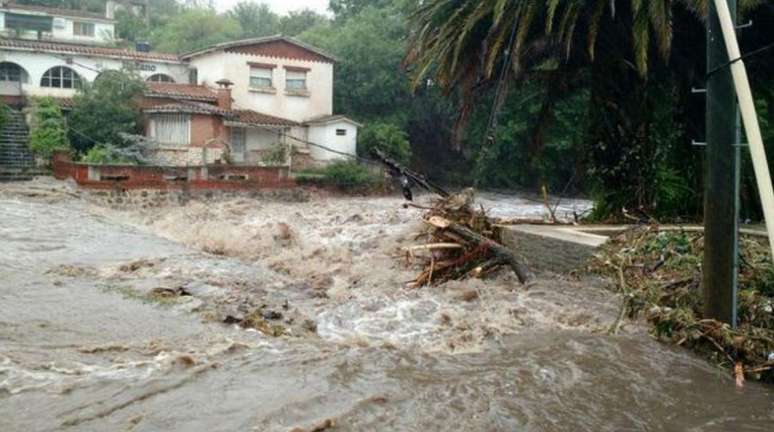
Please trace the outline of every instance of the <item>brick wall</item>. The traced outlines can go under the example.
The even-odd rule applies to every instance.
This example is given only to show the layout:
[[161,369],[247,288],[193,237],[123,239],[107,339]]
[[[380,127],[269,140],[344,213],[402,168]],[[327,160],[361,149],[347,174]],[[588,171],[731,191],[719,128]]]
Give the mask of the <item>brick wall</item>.
[[66,152],[56,152],[52,160],[53,175],[59,179],[71,178],[83,187],[95,189],[159,189],[164,190],[175,189],[198,190],[249,190],[294,187],[295,183],[289,174],[289,169],[284,167],[233,166],[225,165],[173,166],[92,165],[72,162]]

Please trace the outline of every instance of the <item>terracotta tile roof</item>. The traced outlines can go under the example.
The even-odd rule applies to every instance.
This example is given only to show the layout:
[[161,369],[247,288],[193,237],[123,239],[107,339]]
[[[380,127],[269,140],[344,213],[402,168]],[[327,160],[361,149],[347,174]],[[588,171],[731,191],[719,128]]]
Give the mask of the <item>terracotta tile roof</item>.
[[144,109],[144,112],[149,113],[180,113],[203,114],[207,114],[218,115],[227,117],[231,117],[231,112],[217,107],[217,106],[209,104],[197,102],[188,102],[184,103],[180,103],[164,104],[151,107]]
[[26,5],[14,3],[9,3],[4,6],[5,9],[11,9],[45,13],[52,15],[98,19],[105,21],[113,21],[106,18],[104,14],[73,9],[57,8],[33,5]]
[[221,50],[261,56],[284,58],[292,58],[311,61],[336,62],[336,58],[329,54],[317,48],[291,37],[280,35],[269,36],[225,42],[180,55],[182,59],[188,59]]
[[34,51],[57,52],[71,54],[78,54],[94,56],[113,57],[118,57],[123,59],[142,60],[154,60],[170,62],[180,62],[179,58],[173,54],[154,52],[141,52],[133,50],[120,48],[113,48],[79,44],[58,42],[43,41],[0,38],[0,48]]
[[145,94],[148,97],[171,98],[180,98],[189,100],[206,101],[217,101],[217,92],[209,87],[201,85],[185,84],[148,82]]
[[292,120],[282,118],[261,113],[251,110],[232,110],[233,117],[231,121],[242,123],[249,125],[264,126],[283,126],[288,127],[297,126],[300,124]]

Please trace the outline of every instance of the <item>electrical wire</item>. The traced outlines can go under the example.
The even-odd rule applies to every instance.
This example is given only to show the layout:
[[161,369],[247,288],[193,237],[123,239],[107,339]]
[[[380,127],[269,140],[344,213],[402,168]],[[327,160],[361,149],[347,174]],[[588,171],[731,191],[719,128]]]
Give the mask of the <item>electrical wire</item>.
[[749,52],[742,55],[732,60],[726,62],[718,66],[707,73],[706,78],[708,80],[715,74],[728,67],[738,62],[754,56],[774,48],[774,43],[771,43],[762,47]]

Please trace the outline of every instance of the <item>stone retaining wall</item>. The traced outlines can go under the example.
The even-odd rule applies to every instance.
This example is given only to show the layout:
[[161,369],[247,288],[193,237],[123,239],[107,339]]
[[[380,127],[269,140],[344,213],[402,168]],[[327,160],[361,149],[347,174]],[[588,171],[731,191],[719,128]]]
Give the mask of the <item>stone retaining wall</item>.
[[309,192],[299,188],[292,189],[280,189],[249,191],[209,190],[189,190],[129,189],[97,190],[87,191],[84,195],[87,200],[98,205],[119,209],[144,209],[158,207],[184,205],[193,200],[200,200],[215,201],[236,198],[242,198],[262,200],[275,200],[291,202],[304,202],[309,200]]

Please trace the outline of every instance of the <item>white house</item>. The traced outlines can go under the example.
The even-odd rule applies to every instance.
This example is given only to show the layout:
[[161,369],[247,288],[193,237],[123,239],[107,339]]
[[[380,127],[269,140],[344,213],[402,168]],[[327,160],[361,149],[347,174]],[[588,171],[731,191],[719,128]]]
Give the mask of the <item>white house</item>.
[[[150,86],[143,106],[149,118],[147,133],[150,138],[165,137],[167,148],[198,147],[189,153],[200,154],[202,146],[221,146],[230,163],[258,164],[279,145],[287,146],[293,152],[293,164],[297,166],[323,163],[356,155],[357,123],[341,115],[333,115],[333,79],[335,59],[320,50],[290,38],[278,36],[229,42],[181,55],[153,52],[145,47],[138,49],[113,48],[104,45],[116,41],[114,14],[119,7],[131,7],[143,13],[147,12],[142,1],[108,1],[105,16],[86,12],[21,5],[0,0],[0,97],[12,104],[24,105],[29,96],[51,96],[68,100],[83,83],[93,81],[106,71],[130,68],[135,70],[146,80],[160,85]],[[193,164],[211,162],[189,156],[182,158],[164,158],[165,163]],[[203,99],[200,95],[221,95]],[[222,95],[231,93],[227,102]]]

